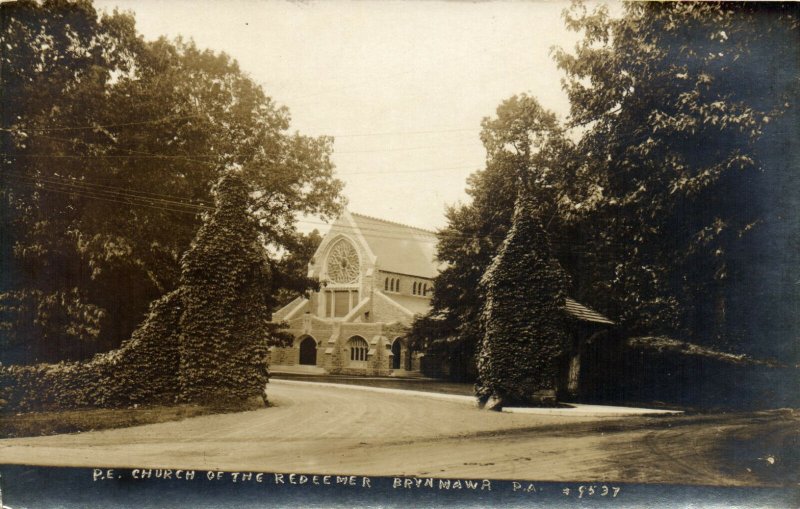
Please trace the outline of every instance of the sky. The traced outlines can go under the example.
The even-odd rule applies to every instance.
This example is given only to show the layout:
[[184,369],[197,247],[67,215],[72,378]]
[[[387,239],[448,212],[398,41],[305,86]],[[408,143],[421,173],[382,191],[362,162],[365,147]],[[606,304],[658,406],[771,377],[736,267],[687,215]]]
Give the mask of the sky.
[[[483,167],[485,153],[479,138],[481,119],[493,115],[499,103],[515,94],[528,93],[564,119],[570,108],[560,82],[562,75],[550,55],[553,45],[572,50],[579,37],[565,28],[560,12],[570,5],[565,1],[495,2],[436,2],[362,1],[286,2],[259,0],[95,0],[99,9],[133,11],[139,32],[148,40],[162,36],[192,38],[200,47],[229,53],[275,102],[290,109],[293,129],[308,135],[330,135],[335,138],[333,159],[351,211],[430,229],[444,227],[446,205],[467,202],[466,176]],[[310,218],[301,229],[325,228]]]

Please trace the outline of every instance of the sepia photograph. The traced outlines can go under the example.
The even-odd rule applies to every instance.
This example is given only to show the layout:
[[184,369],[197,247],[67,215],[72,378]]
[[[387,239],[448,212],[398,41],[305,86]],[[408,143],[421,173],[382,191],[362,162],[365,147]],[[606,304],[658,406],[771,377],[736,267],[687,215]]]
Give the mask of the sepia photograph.
[[515,507],[792,508],[800,499],[800,2],[696,2],[380,0],[12,0],[0,4],[0,508]]

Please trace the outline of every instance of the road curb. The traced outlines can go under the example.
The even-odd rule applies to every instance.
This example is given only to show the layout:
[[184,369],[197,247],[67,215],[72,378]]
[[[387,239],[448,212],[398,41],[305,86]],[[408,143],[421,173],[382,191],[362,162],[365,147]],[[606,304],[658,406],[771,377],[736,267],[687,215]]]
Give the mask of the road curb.
[[[680,415],[682,411],[626,407],[617,407],[598,405],[571,404],[569,408],[553,408],[509,407],[503,408],[502,412],[507,413],[572,417],[620,417]],[[272,379],[270,383],[289,385],[309,385],[356,390],[425,398],[451,402],[477,407],[477,400],[471,396],[467,396],[388,388],[336,383],[278,379]]]
[[683,411],[666,410],[626,407],[604,407],[601,405],[592,405],[570,404],[570,408],[540,408],[518,407],[506,407],[501,410],[506,413],[527,414],[584,417],[621,417],[644,416],[653,416],[676,415],[683,414]]

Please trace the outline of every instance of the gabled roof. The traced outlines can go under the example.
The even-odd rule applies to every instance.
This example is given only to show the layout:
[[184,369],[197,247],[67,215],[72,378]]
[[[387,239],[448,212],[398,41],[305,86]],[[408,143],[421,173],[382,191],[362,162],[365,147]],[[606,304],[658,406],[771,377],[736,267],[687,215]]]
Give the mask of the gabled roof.
[[597,312],[585,306],[570,298],[567,298],[564,306],[565,311],[570,315],[580,320],[585,321],[612,325],[615,323]]
[[438,273],[437,264],[435,260],[437,239],[435,232],[351,212],[350,214],[360,233],[377,259],[377,268],[384,271],[427,278],[434,278]]

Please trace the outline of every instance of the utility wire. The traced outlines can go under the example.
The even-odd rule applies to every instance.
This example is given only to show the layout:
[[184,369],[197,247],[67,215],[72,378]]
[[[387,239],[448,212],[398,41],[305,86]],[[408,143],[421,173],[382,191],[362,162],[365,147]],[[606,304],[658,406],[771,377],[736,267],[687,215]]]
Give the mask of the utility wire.
[[[26,153],[16,154],[20,157],[85,158],[149,158],[182,159],[203,164],[210,164],[209,161],[198,160],[193,158],[247,157],[251,157],[259,154],[256,153],[229,153],[207,154],[193,154],[190,160],[189,156],[168,154],[158,154],[143,152],[135,152],[133,151],[129,154],[27,154]],[[409,151],[429,149],[440,149],[458,147],[472,147],[477,146],[473,143],[467,144],[462,143],[460,144],[448,144],[390,148],[382,149],[374,149],[343,151],[332,150],[332,155],[341,154],[378,153]]]
[[[172,202],[136,196],[128,196],[119,193],[105,194],[94,192],[90,189],[82,189],[78,186],[70,184],[58,184],[54,187],[31,180],[22,180],[17,183],[39,190],[69,195],[75,195],[85,198],[96,199],[119,204],[133,206],[142,206],[158,210],[195,215],[201,212],[208,212],[213,211],[213,207],[205,207],[189,203]],[[441,232],[437,233],[426,230],[416,236],[402,233],[392,234],[379,227],[359,226],[355,227],[339,224],[337,229],[352,233],[364,233],[367,237],[394,240],[409,240],[432,244],[438,244],[442,238],[471,240],[493,239],[499,242],[504,239],[505,235],[475,235]],[[551,239],[550,243],[555,246],[584,246],[584,243],[555,239]],[[298,224],[330,226],[329,222],[306,220],[297,220]],[[389,226],[400,227],[415,230],[422,230],[412,226],[389,222]],[[573,252],[588,253],[588,250],[570,250]]]
[[150,203],[125,201],[105,196],[100,196],[88,194],[73,190],[67,190],[48,188],[38,185],[33,182],[18,182],[21,184],[34,188],[35,190],[42,189],[47,192],[50,192],[69,195],[77,195],[82,197],[89,198],[126,205],[141,206],[164,211],[188,214],[192,215],[196,215],[201,211],[191,211],[183,209],[171,208],[157,205]]
[[169,116],[153,119],[133,122],[115,123],[100,125],[76,126],[37,127],[28,126],[14,129],[10,128],[0,128],[0,130],[11,132],[28,130],[40,132],[59,131],[82,130],[96,130],[114,127],[120,127],[138,125],[155,124],[164,122],[197,118],[204,116],[199,114],[191,114],[193,115],[173,116]]
[[59,191],[68,191],[89,197],[109,197],[128,200],[124,203],[139,203],[156,204],[175,208],[190,209],[199,212],[213,210],[213,207],[204,206],[186,202],[142,196],[125,192],[97,189],[80,185],[76,183],[60,182],[37,177],[12,176],[12,180],[24,185],[26,184],[36,189],[42,189],[48,191],[58,190]]
[[387,136],[390,135],[405,135],[428,134],[432,134],[456,132],[474,132],[477,130],[473,128],[454,128],[452,129],[424,130],[410,131],[379,132],[334,134],[329,135],[336,138],[355,137]]
[[[165,122],[172,120],[180,120],[191,118],[199,117],[199,115],[191,115],[193,116],[171,117],[166,117],[158,119],[133,122],[101,125],[83,126],[78,126],[38,127],[23,126],[12,128],[0,128],[0,131],[12,132],[29,131],[42,132],[103,129],[122,126],[141,125]],[[433,134],[459,132],[475,132],[476,128],[444,128],[440,129],[391,131],[362,132],[352,133],[346,132],[320,135],[338,138],[401,135]]]
[[[395,174],[418,173],[452,170],[473,169],[479,169],[480,164],[463,165],[436,167],[421,168],[417,169],[403,170],[361,171],[350,172],[340,171],[335,171],[332,176],[340,176],[342,177],[354,175],[380,175]],[[64,155],[56,154],[52,155],[44,154],[17,154],[15,155],[6,157],[20,157],[64,159],[87,159],[118,158],[125,159],[133,157],[154,158],[162,158],[162,156],[130,156],[124,155],[110,156],[100,155],[96,156],[92,155]],[[201,161],[191,161],[203,164],[212,164],[212,163]],[[175,159],[185,159],[177,155]]]
[[[78,185],[90,188],[97,188],[101,190],[115,191],[121,193],[128,193],[132,195],[142,195],[142,197],[164,198],[174,200],[186,200],[186,197],[179,196],[160,193],[155,193],[123,187],[111,186],[93,183],[75,179],[64,176],[63,178],[56,175],[45,176],[43,175],[32,175],[11,171],[5,171],[1,175],[6,175],[29,179],[38,179],[57,184],[63,184]],[[214,207],[213,203],[197,199],[190,203],[195,203],[209,207]]]
[[[159,154],[121,147],[114,147],[114,149],[119,150],[133,154],[139,154],[147,156],[160,157],[167,157],[174,158],[205,165],[217,166],[217,163],[190,158],[188,155],[177,155],[163,156]],[[71,143],[79,143],[89,148],[94,148],[94,145],[81,139],[77,139],[61,138],[43,135],[34,135],[40,138],[56,141]],[[217,157],[219,157],[223,154],[218,154]]]

